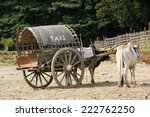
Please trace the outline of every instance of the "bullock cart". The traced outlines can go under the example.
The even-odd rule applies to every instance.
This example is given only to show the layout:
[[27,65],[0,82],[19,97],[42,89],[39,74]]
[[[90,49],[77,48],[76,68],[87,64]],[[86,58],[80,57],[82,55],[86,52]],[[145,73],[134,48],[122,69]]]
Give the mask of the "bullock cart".
[[77,35],[73,29],[67,26],[63,25],[52,25],[48,26],[27,27],[17,33],[16,39],[17,57],[18,70],[22,70],[23,71],[23,75],[28,85],[34,88],[44,88],[51,84],[52,80],[54,79],[58,85],[59,86],[63,88],[63,87],[76,86],[81,83],[82,80],[84,75],[84,64],[86,56],[90,57],[91,56],[90,52],[87,52],[87,55],[83,54],[83,49],[80,43],[80,41]]

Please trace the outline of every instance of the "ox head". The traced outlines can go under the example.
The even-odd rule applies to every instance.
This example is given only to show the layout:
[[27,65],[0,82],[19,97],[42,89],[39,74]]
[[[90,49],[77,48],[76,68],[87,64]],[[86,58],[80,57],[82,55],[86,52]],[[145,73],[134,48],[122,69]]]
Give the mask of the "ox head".
[[135,42],[137,43],[133,43],[132,46],[138,57],[139,55],[139,43]]
[[[139,43],[135,42],[134,43],[130,42],[126,43],[125,45],[131,46],[133,49],[137,49],[138,51],[139,47]],[[109,49],[109,52],[113,54],[116,53],[117,47],[120,45],[114,45],[113,47]]]
[[110,60],[109,54],[104,55],[101,59],[101,61],[106,61]]
[[137,55],[138,58],[139,56],[139,47],[133,47],[133,48],[135,51]]
[[110,59],[110,57],[108,53],[103,51],[96,51],[99,52],[99,53],[95,55],[98,59],[98,60],[103,61],[111,60]]

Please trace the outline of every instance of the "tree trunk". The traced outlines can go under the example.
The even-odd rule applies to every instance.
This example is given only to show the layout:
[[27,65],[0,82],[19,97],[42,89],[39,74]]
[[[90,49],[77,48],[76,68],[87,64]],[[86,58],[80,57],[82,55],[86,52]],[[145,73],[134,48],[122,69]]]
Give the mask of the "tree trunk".
[[7,46],[5,46],[4,49],[4,51],[8,51],[9,47]]

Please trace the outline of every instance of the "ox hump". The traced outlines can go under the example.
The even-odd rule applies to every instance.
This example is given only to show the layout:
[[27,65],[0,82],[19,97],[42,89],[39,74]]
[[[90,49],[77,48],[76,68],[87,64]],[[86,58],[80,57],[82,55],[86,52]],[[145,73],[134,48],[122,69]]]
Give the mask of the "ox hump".
[[117,47],[117,50],[122,50],[127,48],[127,45],[121,45]]

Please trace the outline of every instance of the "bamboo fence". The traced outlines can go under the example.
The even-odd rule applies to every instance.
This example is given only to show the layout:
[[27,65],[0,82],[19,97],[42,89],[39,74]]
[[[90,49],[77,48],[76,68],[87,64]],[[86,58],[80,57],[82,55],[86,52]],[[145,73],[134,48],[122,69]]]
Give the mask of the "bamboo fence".
[[122,35],[115,36],[117,37],[107,38],[103,38],[103,40],[99,40],[98,36],[97,39],[95,42],[95,46],[101,48],[111,48],[115,46],[117,46],[123,44],[127,44],[129,42],[136,43],[140,43],[140,48],[150,48],[150,30],[145,31],[131,33],[127,33]]

